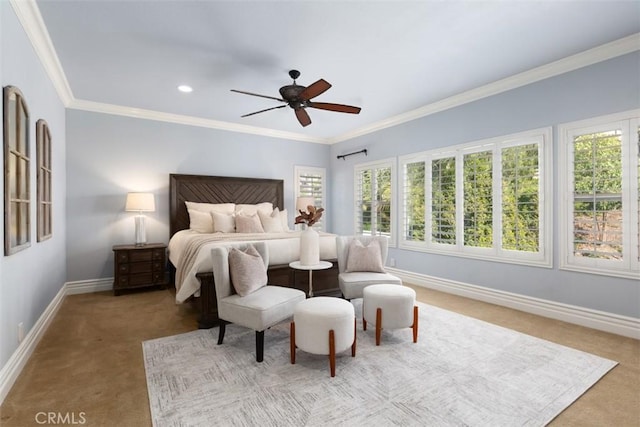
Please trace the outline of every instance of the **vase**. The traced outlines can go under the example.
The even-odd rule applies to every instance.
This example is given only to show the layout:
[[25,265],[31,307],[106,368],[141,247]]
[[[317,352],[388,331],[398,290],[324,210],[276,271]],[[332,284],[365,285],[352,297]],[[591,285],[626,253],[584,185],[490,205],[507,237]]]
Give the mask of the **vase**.
[[300,236],[300,264],[306,266],[319,264],[320,260],[319,253],[319,233],[311,227],[307,226]]

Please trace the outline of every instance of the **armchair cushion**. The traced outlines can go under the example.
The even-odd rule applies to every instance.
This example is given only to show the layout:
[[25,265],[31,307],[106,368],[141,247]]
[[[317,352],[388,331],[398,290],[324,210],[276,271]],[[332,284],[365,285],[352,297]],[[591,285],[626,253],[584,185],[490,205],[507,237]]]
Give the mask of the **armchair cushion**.
[[267,274],[263,259],[260,254],[253,245],[248,245],[244,251],[234,247],[229,250],[229,271],[232,284],[237,294],[241,296],[249,295],[267,284]]
[[381,248],[379,242],[375,240],[370,241],[368,245],[364,246],[362,242],[357,239],[352,239],[349,245],[346,268],[345,272],[372,272],[385,273],[381,253]]

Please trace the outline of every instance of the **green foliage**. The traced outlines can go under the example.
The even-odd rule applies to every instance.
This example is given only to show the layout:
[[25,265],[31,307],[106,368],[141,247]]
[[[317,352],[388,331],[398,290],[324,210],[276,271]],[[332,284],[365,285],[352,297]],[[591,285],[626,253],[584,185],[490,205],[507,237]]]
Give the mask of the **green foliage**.
[[492,219],[493,215],[492,182],[492,151],[474,153],[464,156],[463,176],[464,194],[464,246],[493,247],[493,228]]
[[432,160],[432,231],[431,229],[433,242],[444,244],[456,244],[456,166],[455,157]]

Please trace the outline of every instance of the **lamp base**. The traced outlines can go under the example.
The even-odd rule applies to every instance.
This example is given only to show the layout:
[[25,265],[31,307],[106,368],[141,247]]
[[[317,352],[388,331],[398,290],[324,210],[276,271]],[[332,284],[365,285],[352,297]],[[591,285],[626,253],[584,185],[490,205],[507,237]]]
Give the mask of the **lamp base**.
[[135,218],[135,246],[143,246],[147,244],[146,236],[145,223],[145,219],[144,215],[137,215]]

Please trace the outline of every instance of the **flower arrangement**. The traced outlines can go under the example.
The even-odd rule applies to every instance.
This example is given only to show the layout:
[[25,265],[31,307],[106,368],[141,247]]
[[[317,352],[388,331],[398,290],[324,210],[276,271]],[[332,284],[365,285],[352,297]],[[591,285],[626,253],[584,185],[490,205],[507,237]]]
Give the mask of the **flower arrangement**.
[[322,216],[324,208],[317,208],[311,205],[307,205],[307,212],[302,211],[304,210],[299,210],[300,215],[295,218],[295,224],[305,223],[309,228],[318,221]]

